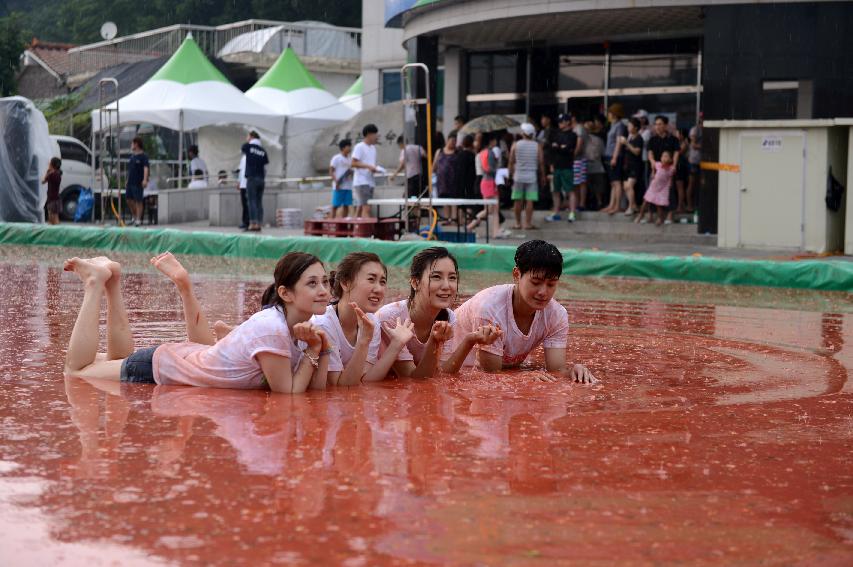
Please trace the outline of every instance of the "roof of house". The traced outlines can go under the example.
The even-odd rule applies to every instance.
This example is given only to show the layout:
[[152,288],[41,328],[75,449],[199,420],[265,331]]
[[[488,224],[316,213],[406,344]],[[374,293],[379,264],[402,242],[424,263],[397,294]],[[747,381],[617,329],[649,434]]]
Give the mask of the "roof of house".
[[71,44],[47,42],[34,38],[26,50],[30,54],[34,56],[33,60],[37,63],[48,68],[47,70],[63,77],[67,76],[70,69],[70,58],[67,50],[75,46]]

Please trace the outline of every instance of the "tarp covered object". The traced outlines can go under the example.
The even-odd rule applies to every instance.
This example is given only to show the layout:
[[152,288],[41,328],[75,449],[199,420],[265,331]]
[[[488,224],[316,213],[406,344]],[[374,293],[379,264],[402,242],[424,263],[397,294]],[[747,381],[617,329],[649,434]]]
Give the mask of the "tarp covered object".
[[[352,238],[296,237],[276,237],[169,229],[139,230],[61,225],[57,226],[0,223],[0,244],[61,246],[153,254],[169,250],[175,253],[267,259],[274,260],[291,251],[313,253],[332,266],[353,250],[377,253],[388,266],[408,267],[413,256],[424,248],[436,245],[435,241],[400,242]],[[632,277],[653,279],[691,281],[728,285],[743,285],[845,291],[853,291],[853,262],[842,260],[769,261],[695,257],[667,257],[645,254],[563,249],[563,275]],[[494,245],[440,243],[449,249],[458,260],[460,270],[495,271],[508,277],[514,265],[515,247]]]
[[[284,121],[283,117],[250,100],[227,80],[223,74],[207,59],[192,37],[188,36],[181,46],[154,76],[139,88],[119,100],[120,119],[123,124],[148,123],[176,130],[195,130],[202,127],[220,124],[235,124],[244,125],[277,133],[281,131]],[[100,130],[108,124],[99,125],[99,113],[96,109],[92,113],[93,129]]]
[[[323,22],[303,21],[296,22],[294,28],[287,26],[275,26],[252,31],[241,34],[228,41],[216,55],[222,59],[232,55],[249,52],[256,53],[281,54],[290,44],[303,56],[322,58],[360,60],[360,47],[355,35]],[[291,29],[296,29],[299,33],[292,33]]]
[[0,220],[4,221],[37,223],[44,220],[43,208],[46,200],[46,187],[41,181],[53,153],[47,122],[42,112],[38,110],[30,100],[21,97],[0,98]]

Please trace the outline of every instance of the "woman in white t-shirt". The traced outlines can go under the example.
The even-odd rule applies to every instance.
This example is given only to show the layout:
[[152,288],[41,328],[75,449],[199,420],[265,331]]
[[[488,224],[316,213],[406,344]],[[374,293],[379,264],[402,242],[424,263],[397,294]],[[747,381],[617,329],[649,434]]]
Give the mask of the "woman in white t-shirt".
[[566,350],[569,326],[568,312],[554,297],[562,270],[563,256],[554,245],[539,239],[523,243],[516,251],[513,273],[514,284],[493,286],[477,293],[456,310],[457,326],[461,335],[485,325],[492,325],[503,330],[503,334],[490,344],[480,344],[476,352],[466,359],[465,365],[477,364],[485,371],[492,372],[520,366],[539,345],[544,347],[546,372],[539,375],[541,381],[556,381],[555,376],[563,376],[578,382],[591,383],[597,381],[590,371],[579,363],[566,368]]
[[322,315],[313,315],[311,322],[324,330],[332,343],[328,372],[328,382],[334,385],[350,386],[359,384],[363,381],[380,381],[387,376],[399,353],[413,337],[413,323],[408,320],[398,320],[393,327],[385,327],[385,333],[388,338],[388,345],[380,357],[381,330],[375,315],[384,301],[387,284],[387,269],[376,254],[365,252],[354,252],[347,255],[332,274],[332,293],[336,299]]
[[[284,255],[275,266],[274,281],[263,294],[261,310],[216,343],[192,291],[192,284],[186,271],[171,253],[152,258],[152,264],[175,283],[183,301],[189,341],[134,350],[133,339],[120,291],[120,265],[104,257],[89,259],[73,258],[65,262],[64,270],[75,272],[84,284],[84,298],[71,337],[66,355],[65,374],[71,377],[111,379],[129,382],[243,389],[269,388],[276,392],[301,393],[308,388],[323,389],[326,384],[330,347],[328,338],[323,330],[308,321],[312,316],[324,312],[329,300],[328,278],[322,263],[316,256],[295,252]],[[103,295],[107,297],[107,354],[97,354],[99,339],[100,302]],[[305,344],[304,351],[299,347],[298,340]]]
[[382,353],[391,346],[391,338],[387,332],[388,328],[409,320],[413,325],[414,334],[397,355],[393,368],[394,372],[400,377],[428,378],[440,371],[456,373],[471,350],[476,344],[489,345],[501,336],[501,330],[491,325],[482,325],[459,337],[455,344],[452,340],[456,318],[451,306],[456,299],[458,287],[458,266],[455,258],[445,247],[430,247],[421,251],[413,257],[410,272],[410,295],[408,299],[385,305],[376,313],[383,330]]

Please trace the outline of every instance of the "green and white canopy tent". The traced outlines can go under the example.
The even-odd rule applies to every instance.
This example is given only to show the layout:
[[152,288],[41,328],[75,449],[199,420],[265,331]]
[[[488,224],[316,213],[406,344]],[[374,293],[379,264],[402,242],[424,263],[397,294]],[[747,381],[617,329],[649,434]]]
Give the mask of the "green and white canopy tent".
[[[179,48],[157,73],[140,87],[118,101],[119,118],[121,125],[142,123],[151,124],[183,132],[213,125],[241,125],[278,133],[283,129],[284,117],[251,100],[231,83],[205,56],[191,35],[188,35]],[[102,125],[100,112],[96,109],[91,113],[94,132],[108,127],[106,116]],[[106,108],[115,108],[115,102]]]
[[248,98],[282,117],[285,121],[280,140],[284,150],[279,164],[276,155],[272,155],[268,173],[280,173],[287,177],[308,177],[318,173],[312,166],[311,149],[321,131],[328,126],[341,123],[351,118],[356,113],[331,94],[303,64],[292,48],[285,48],[273,66],[245,93]]
[[356,113],[360,112],[363,108],[362,104],[363,88],[363,79],[360,75],[357,80],[352,84],[348,90],[339,97],[339,101],[343,103]]
[[331,121],[344,121],[356,114],[347,106],[339,102],[314,76],[303,64],[293,49],[289,47],[284,50],[275,63],[257,82],[253,87],[246,92],[247,97],[282,115],[292,118]]

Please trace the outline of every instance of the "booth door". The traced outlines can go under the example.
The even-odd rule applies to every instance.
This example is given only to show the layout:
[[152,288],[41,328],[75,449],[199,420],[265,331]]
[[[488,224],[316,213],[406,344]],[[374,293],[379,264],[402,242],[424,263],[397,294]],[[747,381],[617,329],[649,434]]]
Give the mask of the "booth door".
[[766,132],[745,132],[740,134],[740,156],[739,215],[738,245],[744,247],[802,248],[804,244],[805,134],[801,131],[770,131]]

